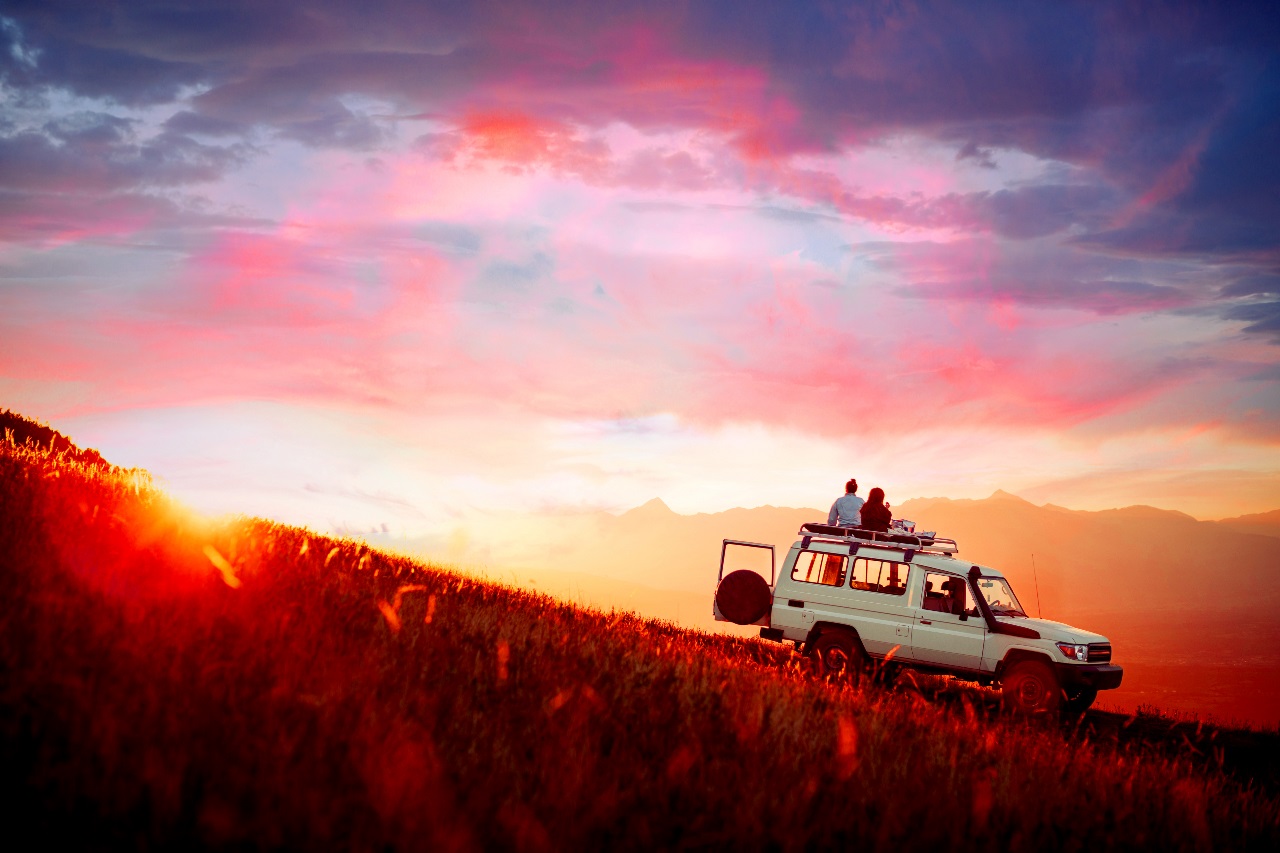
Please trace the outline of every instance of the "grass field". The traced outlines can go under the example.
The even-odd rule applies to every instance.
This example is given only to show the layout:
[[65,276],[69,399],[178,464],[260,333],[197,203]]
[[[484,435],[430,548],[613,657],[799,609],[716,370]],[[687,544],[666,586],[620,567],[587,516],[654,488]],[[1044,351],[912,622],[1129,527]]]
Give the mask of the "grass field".
[[211,525],[170,502],[145,476],[43,449],[0,441],[0,667],[0,762],[6,823],[14,835],[85,847],[231,846],[545,850],[586,848],[899,849],[1277,849],[1280,845],[1280,784],[1276,733],[1222,729],[1150,714],[1029,723],[999,716],[992,693],[937,679],[855,688],[816,681],[793,652],[777,644],[698,633],[620,613],[603,613],[257,519]]

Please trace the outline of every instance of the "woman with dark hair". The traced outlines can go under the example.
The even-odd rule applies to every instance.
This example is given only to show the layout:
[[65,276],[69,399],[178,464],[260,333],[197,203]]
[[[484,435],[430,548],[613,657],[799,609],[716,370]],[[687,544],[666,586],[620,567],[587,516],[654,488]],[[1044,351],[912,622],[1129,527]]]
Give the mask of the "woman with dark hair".
[[882,532],[887,532],[892,520],[890,509],[884,502],[884,492],[879,486],[871,489],[866,502],[861,511],[861,529]]

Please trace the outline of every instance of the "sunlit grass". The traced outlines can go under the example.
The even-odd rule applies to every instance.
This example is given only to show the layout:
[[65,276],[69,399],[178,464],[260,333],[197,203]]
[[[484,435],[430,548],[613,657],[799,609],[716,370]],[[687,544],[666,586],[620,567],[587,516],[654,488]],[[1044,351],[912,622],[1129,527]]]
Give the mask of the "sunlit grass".
[[140,473],[86,465],[68,456],[5,443],[0,446],[0,568],[8,597],[1,624],[4,771],[13,809],[51,834],[85,843],[172,846],[250,842],[260,846],[630,848],[693,846],[800,849],[848,846],[985,849],[1124,846],[1178,849],[1273,847],[1280,833],[1277,791],[1232,768],[1217,734],[1171,723],[1159,743],[1133,735],[1148,722],[1134,716],[1103,737],[1093,723],[1027,724],[998,715],[994,693],[935,678],[902,679],[895,686],[823,684],[787,646],[706,634],[620,612],[606,613],[373,550],[365,544],[244,517],[214,524],[183,511]]

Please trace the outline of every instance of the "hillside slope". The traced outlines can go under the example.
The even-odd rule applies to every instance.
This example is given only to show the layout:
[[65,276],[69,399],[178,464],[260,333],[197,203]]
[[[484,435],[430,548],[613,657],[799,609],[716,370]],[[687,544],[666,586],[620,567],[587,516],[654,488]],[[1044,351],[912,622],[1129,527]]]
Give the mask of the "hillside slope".
[[30,444],[56,454],[60,453],[73,460],[92,467],[111,467],[95,449],[81,449],[66,436],[45,424],[38,423],[8,409],[0,409],[0,440],[8,440],[18,445]]
[[604,614],[371,551],[365,546],[252,519],[215,527],[173,505],[138,472],[107,471],[4,443],[0,451],[0,576],[7,593],[0,628],[0,808],[12,833],[57,847],[228,846],[480,849],[869,846],[878,849],[1038,849],[1052,847],[1267,848],[1280,841],[1280,800],[1258,765],[1236,765],[1237,755],[1274,755],[1275,736],[1185,728],[1157,749],[1122,735],[1148,725],[1136,718],[1103,737],[1104,717],[1061,729],[993,717],[980,692],[927,702],[917,691],[821,684],[782,646],[691,632],[624,614]]

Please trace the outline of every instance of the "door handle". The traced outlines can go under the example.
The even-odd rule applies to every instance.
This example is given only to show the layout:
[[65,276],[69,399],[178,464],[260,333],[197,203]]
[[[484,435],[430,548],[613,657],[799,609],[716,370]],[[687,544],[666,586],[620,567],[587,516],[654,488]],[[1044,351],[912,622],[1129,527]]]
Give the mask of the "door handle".
[[805,606],[804,602],[800,600],[793,600],[788,600],[788,606],[792,607],[801,608]]
[[920,619],[920,624],[927,625],[928,625],[932,624],[930,620]]

